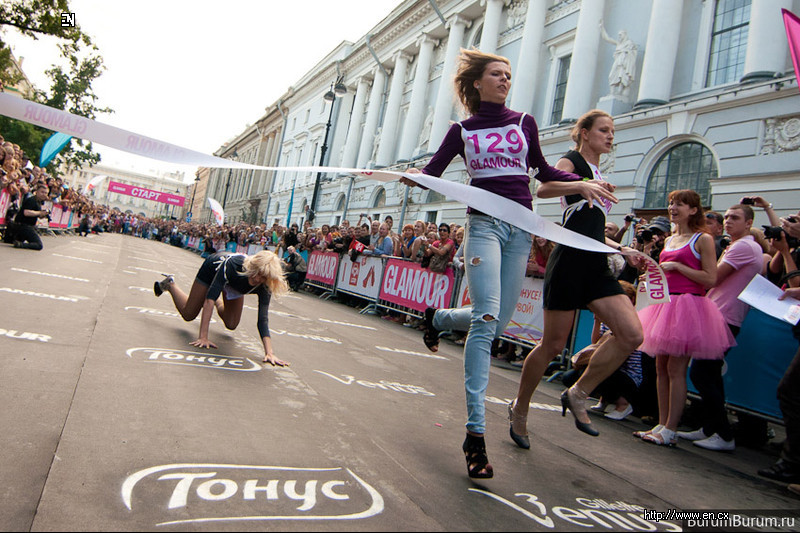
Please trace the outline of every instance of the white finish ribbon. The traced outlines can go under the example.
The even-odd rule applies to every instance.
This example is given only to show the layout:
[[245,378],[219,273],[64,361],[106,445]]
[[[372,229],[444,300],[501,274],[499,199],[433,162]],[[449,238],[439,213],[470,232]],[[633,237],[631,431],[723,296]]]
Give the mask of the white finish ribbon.
[[[282,171],[340,173],[353,174],[380,181],[389,182],[405,177],[436,192],[531,233],[561,244],[583,250],[604,253],[618,253],[618,251],[598,241],[566,229],[545,219],[518,203],[490,192],[467,185],[417,173],[413,174],[393,171],[331,167],[274,167],[253,165],[209,155],[135,133],[4,93],[0,93],[0,114],[130,153],[175,164],[202,166],[212,168],[235,168]],[[221,206],[217,209],[208,198],[216,219],[220,223]],[[648,268],[648,272],[653,268],[661,272],[660,277],[664,279],[663,272],[654,261]]]

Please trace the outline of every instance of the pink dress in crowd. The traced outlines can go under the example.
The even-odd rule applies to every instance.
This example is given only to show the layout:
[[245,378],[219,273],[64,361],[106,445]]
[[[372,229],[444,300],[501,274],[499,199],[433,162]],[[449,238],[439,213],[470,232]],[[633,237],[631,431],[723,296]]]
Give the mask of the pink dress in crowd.
[[[703,286],[687,278],[675,270],[665,272],[671,297],[671,302],[649,306],[638,312],[644,331],[644,341],[639,349],[652,356],[660,355],[681,356],[702,359],[721,359],[728,348],[737,345],[723,316],[714,302],[705,297],[705,290]],[[695,233],[687,244],[677,249],[668,249],[671,238],[666,243],[660,255],[660,263],[671,261],[679,262],[696,270],[701,270],[700,254],[695,250],[695,243],[702,233]]]

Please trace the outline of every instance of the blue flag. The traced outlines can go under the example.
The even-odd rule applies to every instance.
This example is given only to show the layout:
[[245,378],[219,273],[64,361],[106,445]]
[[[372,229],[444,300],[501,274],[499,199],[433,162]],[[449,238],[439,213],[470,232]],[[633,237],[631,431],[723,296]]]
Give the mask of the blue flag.
[[39,165],[40,167],[44,167],[51,162],[54,157],[70,142],[72,136],[60,132],[56,132],[48,138],[41,151]]

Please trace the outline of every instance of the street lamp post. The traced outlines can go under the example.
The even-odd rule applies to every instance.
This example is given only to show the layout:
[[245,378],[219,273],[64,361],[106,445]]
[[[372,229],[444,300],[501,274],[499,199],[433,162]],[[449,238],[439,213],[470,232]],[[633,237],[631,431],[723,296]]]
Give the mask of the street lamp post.
[[[328,146],[328,142],[329,134],[332,123],[332,116],[334,111],[336,96],[343,96],[347,91],[346,87],[342,82],[344,76],[339,76],[335,82],[331,84],[331,89],[322,97],[326,101],[331,102],[331,107],[326,127],[325,135],[320,155],[319,166],[323,165]],[[322,174],[321,170],[317,174],[314,187],[312,199],[308,215],[308,221],[313,222],[316,215],[316,209]]]
[[[174,203],[173,206],[171,218],[175,219],[175,214],[176,206]],[[177,188],[176,187],[175,195],[177,196],[180,194],[180,190]]]
[[[223,210],[224,210],[228,193],[228,189],[229,189],[232,172],[232,168],[230,168],[227,178],[226,183],[222,205]],[[230,158],[236,161],[238,157],[238,154],[234,148],[233,153]]]
[[195,198],[196,190],[200,180],[199,174],[196,174],[196,179],[194,180],[195,184],[192,197],[189,208],[189,218],[190,222],[193,217],[193,206]]

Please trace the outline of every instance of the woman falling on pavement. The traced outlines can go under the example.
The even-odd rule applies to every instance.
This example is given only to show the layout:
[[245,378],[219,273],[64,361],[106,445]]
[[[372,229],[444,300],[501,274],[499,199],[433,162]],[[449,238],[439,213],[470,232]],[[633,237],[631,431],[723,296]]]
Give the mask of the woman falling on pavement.
[[272,251],[263,251],[251,256],[221,252],[208,256],[198,271],[188,296],[175,284],[173,276],[169,275],[162,280],[154,283],[154,294],[159,297],[163,292],[169,292],[178,311],[184,320],[192,322],[202,310],[199,338],[189,344],[201,348],[217,348],[209,339],[209,326],[214,307],[228,330],[234,330],[239,324],[243,308],[244,295],[253,293],[259,296],[257,327],[265,350],[264,363],[281,366],[290,364],[274,356],[268,325],[268,314],[271,297],[285,294],[288,290],[280,259]]

